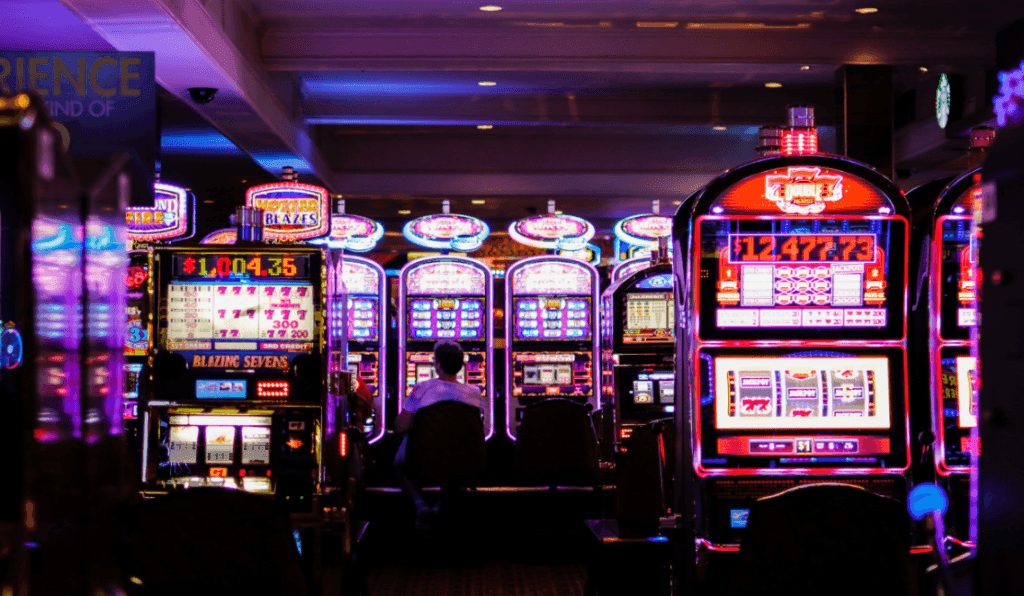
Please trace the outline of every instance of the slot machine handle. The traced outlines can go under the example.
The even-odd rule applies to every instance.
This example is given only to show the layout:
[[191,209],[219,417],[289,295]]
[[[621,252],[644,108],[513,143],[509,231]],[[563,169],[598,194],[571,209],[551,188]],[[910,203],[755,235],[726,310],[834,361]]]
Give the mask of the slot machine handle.
[[931,461],[932,453],[934,448],[935,434],[929,430],[926,430],[919,433],[918,440],[922,447],[921,458],[921,463],[926,464]]
[[934,484],[923,483],[914,487],[910,492],[907,498],[907,508],[911,517],[918,521],[923,521],[940,574],[940,581],[943,588],[940,593],[953,596],[957,593],[955,589],[956,585],[952,579],[949,556],[945,549],[945,538],[944,515],[948,508],[949,500],[943,489]]

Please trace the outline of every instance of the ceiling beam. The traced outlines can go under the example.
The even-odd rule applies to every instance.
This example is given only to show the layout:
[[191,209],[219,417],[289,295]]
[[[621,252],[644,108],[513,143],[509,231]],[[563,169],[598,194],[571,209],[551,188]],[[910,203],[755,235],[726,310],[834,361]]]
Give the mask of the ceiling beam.
[[993,64],[996,56],[993,37],[978,33],[962,33],[835,29],[821,28],[746,31],[571,29],[478,28],[394,29],[269,28],[262,37],[261,49],[264,66],[270,70],[297,71],[348,69],[373,70],[460,70],[493,71],[518,70],[628,72],[673,72],[691,63],[813,64],[882,64],[905,65],[936,64]]
[[[284,164],[314,175],[328,186],[333,186],[333,176],[309,136],[297,105],[297,84],[286,82],[285,88],[260,68],[257,27],[247,6],[235,0],[132,0],[60,0],[115,48],[121,51],[156,51],[156,81],[194,109],[269,172],[277,175]],[[212,103],[198,105],[190,99],[189,87],[212,87],[219,90]]]
[[610,199],[618,197],[649,198],[684,198],[716,176],[711,173],[589,173],[582,175],[577,172],[547,173],[455,173],[362,172],[358,173],[342,173],[338,175],[338,186],[342,194],[358,194],[389,195],[399,199],[404,195],[429,196],[519,196],[524,195],[601,197]]

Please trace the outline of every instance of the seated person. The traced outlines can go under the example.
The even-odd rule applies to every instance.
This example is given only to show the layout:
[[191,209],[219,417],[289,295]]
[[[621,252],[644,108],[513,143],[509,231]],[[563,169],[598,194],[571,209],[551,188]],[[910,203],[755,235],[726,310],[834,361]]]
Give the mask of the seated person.
[[483,409],[483,396],[477,387],[457,382],[457,376],[464,366],[464,353],[458,342],[443,340],[434,345],[434,366],[437,378],[423,381],[415,385],[405,401],[402,411],[395,419],[395,432],[405,434],[394,461],[396,474],[404,492],[413,500],[416,511],[416,527],[423,530],[427,524],[427,518],[437,510],[429,508],[419,488],[406,474],[406,451],[416,411],[420,408],[442,401],[457,401]]

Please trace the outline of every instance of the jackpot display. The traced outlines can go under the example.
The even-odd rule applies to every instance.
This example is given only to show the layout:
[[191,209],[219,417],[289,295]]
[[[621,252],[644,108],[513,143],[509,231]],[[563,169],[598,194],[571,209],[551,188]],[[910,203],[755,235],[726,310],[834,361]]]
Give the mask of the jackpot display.
[[493,435],[493,282],[491,272],[485,265],[473,259],[458,257],[443,256],[422,258],[409,263],[399,273],[399,385],[402,389],[399,396],[399,411],[416,383],[435,377],[432,349],[437,341],[445,340],[458,341],[465,353],[465,366],[459,374],[459,381],[479,387],[485,400],[484,423],[486,437]]
[[[348,343],[348,366],[366,385],[372,397],[374,408],[371,419],[364,421],[364,432],[371,443],[378,441],[384,434],[385,404],[383,385],[387,372],[387,343],[385,307],[385,272],[379,265],[368,259],[346,255],[342,260],[342,284],[347,295],[344,301],[338,299],[332,303],[331,317],[337,324],[333,332]],[[342,318],[342,305],[348,310]],[[344,327],[340,324],[344,319]]]
[[698,535],[718,545],[739,542],[750,501],[807,482],[842,481],[899,499],[906,493],[909,462],[906,313],[909,204],[895,185],[870,168],[842,158],[819,156],[765,158],[735,169],[714,180],[696,197],[692,210],[675,216],[676,234],[693,232],[688,271],[679,258],[676,274],[694,321],[679,338],[678,368],[691,375],[691,383],[676,383],[693,415],[694,471],[707,508],[698,523]]
[[604,401],[604,440],[607,445],[620,445],[636,427],[655,420],[672,417],[674,410],[676,303],[671,266],[667,263],[652,264],[647,260],[647,266],[617,280],[602,294],[600,301],[601,382]]
[[551,398],[563,398],[600,408],[600,378],[596,356],[599,352],[596,308],[599,282],[597,270],[587,263],[566,257],[540,256],[518,261],[509,267],[505,275],[506,348],[506,432],[514,441],[526,406]]
[[329,319],[323,314],[335,294],[334,268],[328,254],[319,248],[278,246],[234,248],[210,247],[153,247],[150,271],[155,290],[150,307],[156,314],[150,348],[152,385],[145,423],[145,486],[155,491],[202,486],[224,486],[274,495],[294,512],[309,511],[319,481],[321,446],[325,436],[325,405],[329,403],[327,381],[337,359],[332,357],[341,341],[329,334]]

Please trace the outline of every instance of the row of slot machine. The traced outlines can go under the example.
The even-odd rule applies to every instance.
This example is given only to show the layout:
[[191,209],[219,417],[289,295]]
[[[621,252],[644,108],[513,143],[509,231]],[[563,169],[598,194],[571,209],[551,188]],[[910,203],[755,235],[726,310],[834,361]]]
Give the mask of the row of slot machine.
[[[603,293],[597,268],[577,258],[549,254],[516,261],[505,270],[504,379],[495,379],[495,281],[493,271],[478,259],[444,254],[412,260],[398,272],[397,410],[417,382],[433,377],[432,346],[441,339],[458,340],[467,354],[460,380],[478,386],[485,397],[484,426],[489,440],[501,423],[513,441],[526,408],[545,399],[568,399],[603,412],[603,453],[618,451],[635,426],[673,416],[686,427],[685,462],[692,456],[698,536],[711,548],[732,549],[740,541],[751,501],[806,483],[840,481],[903,500],[915,483],[938,478],[952,498],[950,533],[969,545],[967,471],[978,446],[971,438],[977,415],[977,368],[969,337],[977,322],[974,237],[970,225],[979,195],[976,172],[914,192],[914,220],[906,194],[874,168],[844,158],[794,150],[788,155],[761,158],[728,171],[686,199],[658,237],[672,237],[672,261],[664,250],[619,265]],[[310,494],[309,456],[321,448],[314,438],[327,420],[302,408],[323,401],[333,373],[348,368],[366,384],[374,398],[372,416],[360,422],[370,443],[386,433],[388,283],[383,268],[372,259],[346,253],[326,270],[322,248],[234,245],[227,230],[198,247],[157,248],[128,273],[156,317],[138,308],[156,339],[128,372],[155,385],[133,391],[152,396],[139,429],[144,476],[163,485],[237,483],[238,487],[278,493],[275,479],[293,474],[305,488],[284,490],[288,495]],[[445,213],[417,226],[438,249],[464,250],[482,235],[466,218]],[[251,191],[253,205],[272,207],[261,192],[300,193],[315,188],[290,180]],[[530,228],[542,236],[564,233],[550,213]],[[496,384],[504,382],[504,417],[495,414]],[[375,235],[370,221],[355,237]],[[330,284],[317,272],[336,271]],[[138,415],[129,398],[125,417]],[[318,205],[319,222],[332,218]]]

